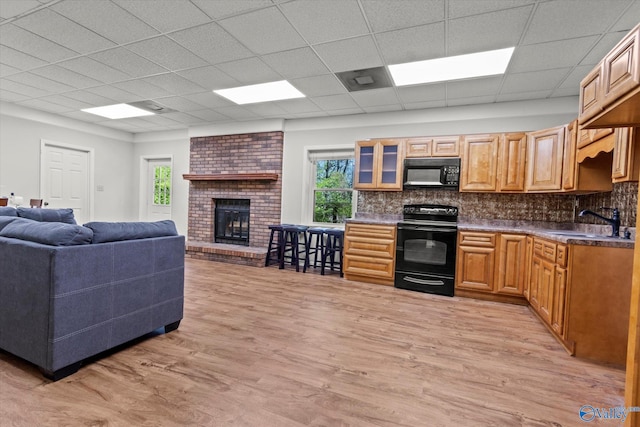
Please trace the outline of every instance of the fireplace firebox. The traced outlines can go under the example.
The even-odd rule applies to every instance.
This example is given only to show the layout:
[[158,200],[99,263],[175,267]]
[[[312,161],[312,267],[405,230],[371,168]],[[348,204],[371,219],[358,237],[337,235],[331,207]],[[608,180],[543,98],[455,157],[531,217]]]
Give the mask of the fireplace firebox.
[[214,240],[215,243],[223,243],[249,246],[249,239],[250,199],[215,199],[214,220],[215,227]]

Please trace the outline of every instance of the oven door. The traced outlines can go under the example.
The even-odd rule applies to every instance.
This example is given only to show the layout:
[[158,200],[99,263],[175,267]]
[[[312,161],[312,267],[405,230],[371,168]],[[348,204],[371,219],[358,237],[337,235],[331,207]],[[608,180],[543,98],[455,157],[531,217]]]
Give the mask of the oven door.
[[400,223],[397,230],[396,263],[396,271],[428,274],[430,273],[453,278],[455,273],[457,233],[457,227],[445,226],[419,225]]

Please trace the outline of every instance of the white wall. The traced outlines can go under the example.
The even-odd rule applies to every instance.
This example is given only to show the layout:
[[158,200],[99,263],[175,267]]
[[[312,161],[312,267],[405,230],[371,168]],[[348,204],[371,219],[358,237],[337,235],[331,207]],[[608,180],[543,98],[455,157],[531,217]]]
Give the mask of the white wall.
[[[105,128],[50,114],[0,103],[0,195],[8,195],[12,192],[27,199],[40,197],[40,149],[41,139],[93,149],[95,153],[95,188],[91,189],[94,207],[94,215],[92,220],[119,221],[131,220],[138,211],[134,208],[135,196],[131,191],[131,184],[134,178],[130,160],[133,152],[132,135],[129,133]],[[96,191],[97,186],[102,186],[104,191]]]
[[539,130],[568,123],[575,119],[578,113],[578,97],[568,97],[543,100],[527,101],[421,110],[374,114],[286,121],[285,125],[284,142],[282,217],[284,223],[304,223],[303,214],[303,204],[305,200],[303,188],[303,174],[305,147],[339,146],[353,147],[356,140],[372,138],[451,135],[496,132],[511,132]]

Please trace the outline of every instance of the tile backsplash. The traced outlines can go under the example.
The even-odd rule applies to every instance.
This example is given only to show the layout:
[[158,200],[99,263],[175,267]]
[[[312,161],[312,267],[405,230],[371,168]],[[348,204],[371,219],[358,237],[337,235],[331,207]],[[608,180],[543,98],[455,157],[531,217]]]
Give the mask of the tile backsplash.
[[612,192],[589,195],[543,194],[470,193],[445,190],[416,189],[399,192],[369,191],[359,191],[358,196],[358,214],[401,214],[403,205],[426,203],[458,206],[460,217],[479,219],[518,220],[527,221],[599,223],[596,218],[581,218],[576,214],[582,209],[592,209],[603,206],[614,206],[620,209],[622,226],[636,227],[638,183],[616,183]]

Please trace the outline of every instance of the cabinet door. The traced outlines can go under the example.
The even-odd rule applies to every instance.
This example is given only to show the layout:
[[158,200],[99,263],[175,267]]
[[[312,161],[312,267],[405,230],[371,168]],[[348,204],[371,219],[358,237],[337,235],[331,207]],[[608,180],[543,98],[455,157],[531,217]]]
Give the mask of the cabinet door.
[[527,301],[530,301],[530,292],[531,270],[532,257],[533,245],[533,238],[527,235],[526,240],[526,256],[525,267],[524,284],[523,295],[526,297]]
[[566,292],[567,270],[563,268],[556,268],[553,287],[552,316],[551,328],[560,336],[564,338],[564,328],[565,310]]
[[567,131],[565,140],[565,144],[563,160],[562,189],[567,191],[574,190],[576,185],[577,160],[576,157],[578,139],[578,121],[575,120],[567,126]]
[[463,154],[462,159],[460,191],[495,191],[497,187],[497,158],[499,135],[495,134],[487,135],[472,135],[463,137]]
[[616,128],[613,155],[612,177],[614,182],[638,181],[640,172],[640,150],[635,142],[638,135],[639,128]]
[[460,136],[446,136],[444,137],[437,137],[433,138],[432,153],[432,157],[459,157],[460,153]]
[[564,142],[566,126],[540,131],[528,133],[527,177],[526,187],[527,191],[540,191],[561,190],[562,186],[562,169],[564,149]]
[[493,291],[493,284],[495,248],[485,247],[459,246],[456,277],[456,288],[460,289],[477,290],[491,292]]
[[579,123],[582,124],[602,111],[602,92],[601,88],[602,82],[602,62],[582,80],[580,85],[579,108]]
[[433,138],[427,137],[425,138],[410,138],[405,141],[405,157],[410,158],[423,158],[430,157],[432,152]]
[[377,141],[359,141],[356,143],[355,162],[355,172],[354,189],[373,189],[376,187],[375,172],[374,168],[376,164],[377,145]]
[[499,163],[500,174],[499,179],[499,191],[524,191],[525,186],[526,150],[526,134],[522,133],[510,133],[504,135],[500,138]]
[[497,282],[497,293],[512,295],[523,295],[525,278],[526,248],[526,236],[513,234],[501,234],[499,238],[499,251],[496,282]]
[[383,140],[378,142],[379,146],[377,162],[377,189],[386,190],[402,190],[402,155],[403,141],[393,140]]
[[603,98],[602,96],[602,107],[605,108],[620,98],[640,85],[640,27],[628,34],[603,60],[602,83]]
[[538,312],[540,316],[547,324],[551,325],[551,320],[553,308],[554,289],[555,271],[555,264],[548,261],[542,260],[541,266],[540,277],[538,281],[538,297],[539,305]]
[[540,305],[538,293],[539,289],[539,283],[541,279],[542,271],[542,259],[534,254],[532,257],[531,269],[530,273],[529,294],[529,301],[531,306],[538,312]]

